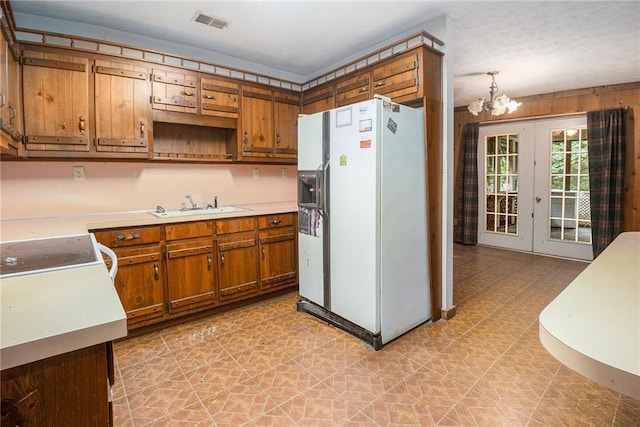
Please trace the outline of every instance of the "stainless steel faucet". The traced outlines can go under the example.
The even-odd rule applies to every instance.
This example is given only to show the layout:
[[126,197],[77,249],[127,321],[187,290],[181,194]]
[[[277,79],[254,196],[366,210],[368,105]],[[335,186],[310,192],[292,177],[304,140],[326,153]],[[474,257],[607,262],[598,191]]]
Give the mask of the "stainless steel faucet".
[[191,205],[193,209],[197,209],[197,204],[195,203],[190,195],[189,195],[184,196],[188,199],[191,204]]

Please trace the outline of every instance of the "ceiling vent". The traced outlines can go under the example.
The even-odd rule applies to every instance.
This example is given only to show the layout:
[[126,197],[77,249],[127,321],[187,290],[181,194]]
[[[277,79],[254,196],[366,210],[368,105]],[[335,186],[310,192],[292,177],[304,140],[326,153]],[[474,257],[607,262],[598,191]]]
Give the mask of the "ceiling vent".
[[228,26],[228,22],[220,18],[210,16],[206,15],[199,11],[198,11],[191,20],[208,26],[214,27],[218,29],[223,29]]

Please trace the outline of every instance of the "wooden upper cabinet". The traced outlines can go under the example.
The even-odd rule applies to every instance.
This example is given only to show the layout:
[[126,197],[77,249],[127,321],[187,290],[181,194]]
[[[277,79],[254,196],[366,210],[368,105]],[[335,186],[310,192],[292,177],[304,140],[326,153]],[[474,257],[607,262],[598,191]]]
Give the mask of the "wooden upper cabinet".
[[244,86],[242,90],[242,107],[241,132],[239,132],[239,137],[241,141],[241,150],[242,156],[249,156],[267,158],[273,156],[274,148],[274,124],[273,101],[273,91],[255,87]]
[[335,107],[335,86],[332,84],[328,84],[308,90],[303,93],[302,112],[304,114],[313,114],[331,109]]
[[379,94],[390,98],[395,102],[400,102],[413,100],[422,97],[422,84],[420,76],[421,68],[422,49],[418,49],[394,57],[373,68],[372,74],[373,78],[373,94]]
[[237,119],[239,116],[239,84],[234,82],[230,82],[218,79],[201,77],[201,114],[211,116],[225,117]]
[[152,109],[170,112],[177,112],[195,114],[198,112],[198,79],[196,75],[179,71],[171,71],[158,69],[154,69],[152,76]]
[[56,52],[48,52],[25,50],[23,54],[23,99],[25,115],[24,120],[26,143],[25,149],[31,153],[63,151],[68,152],[80,151],[85,152],[90,150],[91,123],[89,104],[89,62],[87,58]]
[[149,77],[147,68],[138,65],[97,59],[94,66],[95,82],[95,125],[96,133],[95,144],[97,152],[136,153],[148,154],[149,129],[151,125],[149,115]]
[[297,94],[274,92],[274,99],[275,150],[275,156],[281,158],[290,158],[295,160],[297,157],[298,121],[298,117],[301,111],[300,102],[300,96]]
[[355,103],[370,99],[371,93],[371,74],[368,72],[360,72],[353,76],[340,81],[336,83],[336,105],[338,107]]
[[14,156],[20,154],[20,145],[22,137],[22,127],[20,87],[20,75],[19,64],[14,56],[10,46],[4,37],[4,35],[0,30],[0,71],[0,111],[0,120],[1,124],[0,135],[0,147],[3,153],[9,154]]

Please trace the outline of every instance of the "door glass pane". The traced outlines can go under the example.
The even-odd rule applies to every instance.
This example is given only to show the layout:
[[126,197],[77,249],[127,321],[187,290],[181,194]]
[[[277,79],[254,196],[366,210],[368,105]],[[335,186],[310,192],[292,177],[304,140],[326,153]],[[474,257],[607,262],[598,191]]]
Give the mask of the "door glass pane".
[[485,165],[486,163],[485,178],[486,197],[485,204],[485,231],[490,232],[514,235],[518,234],[517,207],[518,187],[518,134],[500,134],[485,137]]
[[551,132],[551,174],[550,178],[551,188],[549,199],[550,212],[549,219],[549,238],[558,240],[591,244],[591,221],[590,217],[587,133],[586,128],[555,130]]

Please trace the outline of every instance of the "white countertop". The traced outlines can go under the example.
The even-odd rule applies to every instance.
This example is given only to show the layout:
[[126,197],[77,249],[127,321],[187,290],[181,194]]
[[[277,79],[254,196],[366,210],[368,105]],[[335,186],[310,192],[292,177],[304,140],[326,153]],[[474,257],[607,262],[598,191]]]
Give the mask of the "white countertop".
[[610,388],[640,400],[640,232],[627,232],[619,235],[571,284],[542,311],[539,318],[540,341],[550,353],[564,364],[579,373]]
[[[0,279],[0,369],[5,369],[123,337],[127,334],[126,315],[104,263]],[[93,230],[122,227],[131,227],[224,218],[297,212],[297,205],[295,201],[236,205],[250,210],[239,212],[171,218],[159,218],[146,211],[122,212],[18,219],[0,221],[0,241],[20,240],[80,234]]]
[[297,201],[286,201],[254,204],[240,204],[234,205],[248,210],[245,211],[223,213],[207,215],[201,214],[169,218],[160,218],[151,214],[149,210],[139,211],[87,214],[17,219],[0,221],[0,241],[17,240],[64,235],[82,234],[94,230],[123,227],[167,224],[172,223],[249,216],[275,214],[289,212],[297,212]]
[[0,327],[0,369],[6,369],[127,336],[127,326],[126,315],[104,264],[94,264],[86,266],[0,279],[1,300]]

